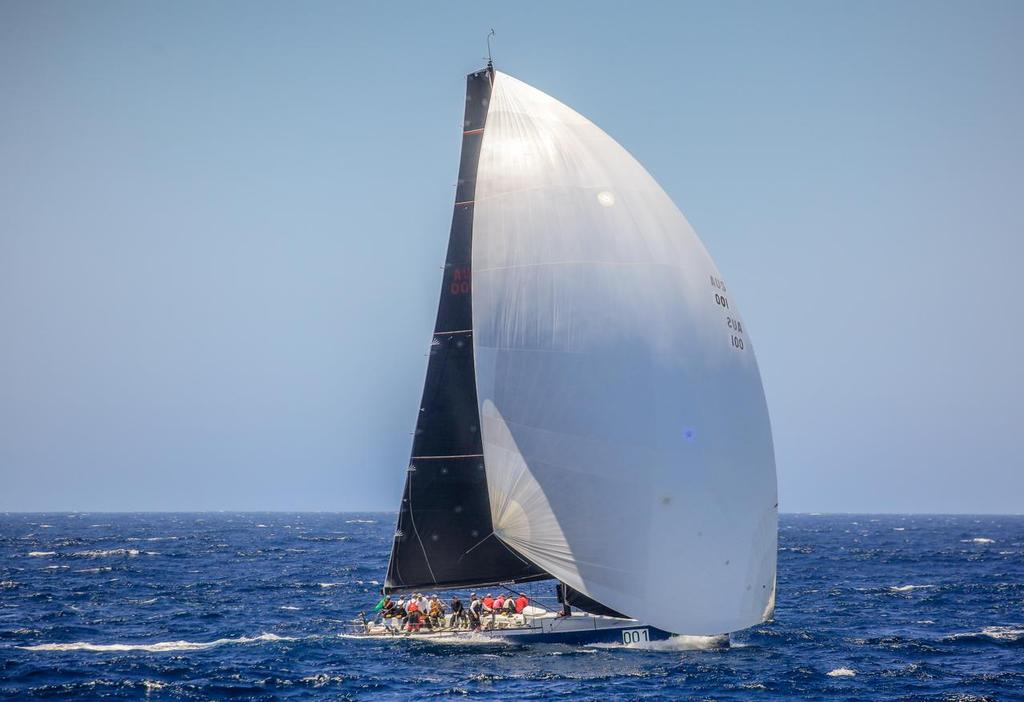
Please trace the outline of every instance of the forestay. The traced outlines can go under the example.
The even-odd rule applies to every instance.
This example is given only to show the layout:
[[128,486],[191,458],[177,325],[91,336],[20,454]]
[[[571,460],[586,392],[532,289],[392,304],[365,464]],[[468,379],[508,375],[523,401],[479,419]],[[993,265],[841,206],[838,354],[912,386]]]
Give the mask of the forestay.
[[563,104],[506,74],[496,73],[476,177],[472,262],[474,354],[491,515],[496,536],[533,564],[608,607],[668,631],[693,634],[725,633],[754,625],[769,614],[774,589],[777,523],[776,477],[769,420],[753,348],[731,292],[686,219],[643,167],[602,130]]

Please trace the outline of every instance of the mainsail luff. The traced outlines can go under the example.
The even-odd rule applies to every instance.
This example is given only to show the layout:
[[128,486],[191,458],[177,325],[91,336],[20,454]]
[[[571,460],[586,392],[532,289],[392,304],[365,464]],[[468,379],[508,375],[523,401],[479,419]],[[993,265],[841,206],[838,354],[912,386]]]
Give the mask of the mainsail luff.
[[491,73],[486,69],[467,75],[466,105],[458,183],[438,311],[401,508],[384,587],[386,593],[428,588],[461,587],[541,579],[551,576],[513,552],[492,534],[491,510],[488,499],[476,390],[473,350],[471,264],[474,201],[479,154],[491,91]]

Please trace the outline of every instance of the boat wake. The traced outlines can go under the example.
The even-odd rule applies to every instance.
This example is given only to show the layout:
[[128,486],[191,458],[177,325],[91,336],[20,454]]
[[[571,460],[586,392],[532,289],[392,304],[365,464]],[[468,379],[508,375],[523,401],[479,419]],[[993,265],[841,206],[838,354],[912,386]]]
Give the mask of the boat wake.
[[720,650],[729,648],[737,644],[730,644],[729,636],[675,635],[667,639],[652,641],[639,642],[627,644],[617,643],[603,643],[593,644],[588,647],[595,648],[622,649],[671,652],[700,650]]
[[255,637],[223,638],[208,642],[172,641],[160,642],[149,644],[98,644],[86,642],[62,643],[50,643],[18,647],[24,650],[35,651],[65,652],[70,651],[107,652],[130,652],[137,651],[154,653],[199,650],[203,650],[231,644],[246,644],[279,641],[293,641],[295,638],[279,636],[271,633],[264,633]]
[[497,645],[505,646],[518,645],[515,641],[502,637],[491,636],[486,634],[467,631],[440,632],[435,634],[417,634],[413,635],[384,633],[378,634],[366,634],[362,633],[354,634],[339,633],[338,638],[353,639],[370,639],[396,641],[413,641],[448,645],[463,646],[486,645],[492,646]]

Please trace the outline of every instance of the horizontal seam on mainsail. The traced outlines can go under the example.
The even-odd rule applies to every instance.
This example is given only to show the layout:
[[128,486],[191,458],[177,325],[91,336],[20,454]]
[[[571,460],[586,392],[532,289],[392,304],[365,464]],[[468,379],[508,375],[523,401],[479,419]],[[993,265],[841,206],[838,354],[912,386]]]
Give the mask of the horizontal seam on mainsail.
[[623,262],[615,261],[587,260],[571,260],[567,261],[561,261],[528,263],[506,266],[484,267],[476,267],[473,269],[475,273],[522,268],[563,265],[581,265],[585,264],[592,265],[623,266],[653,266],[673,268],[684,270],[688,270],[683,266],[672,263],[652,261]]
[[412,456],[410,460],[422,460],[441,459],[460,458],[483,457],[484,454],[463,454],[459,455],[444,455],[422,456]]

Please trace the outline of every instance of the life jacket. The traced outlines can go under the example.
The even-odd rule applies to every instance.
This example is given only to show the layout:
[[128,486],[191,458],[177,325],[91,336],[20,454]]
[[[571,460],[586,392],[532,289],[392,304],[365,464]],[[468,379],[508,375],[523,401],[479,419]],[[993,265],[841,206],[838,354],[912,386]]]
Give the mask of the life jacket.
[[493,598],[488,597],[483,599],[482,602],[483,606],[488,609],[493,609],[494,602]]
[[413,600],[408,604],[407,608],[407,612],[411,614],[418,611],[419,607],[415,600]]
[[521,596],[516,599],[515,603],[516,613],[522,613],[525,608],[528,604],[528,598]]

